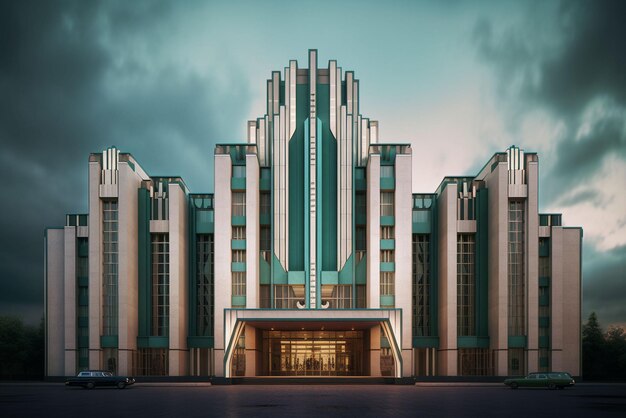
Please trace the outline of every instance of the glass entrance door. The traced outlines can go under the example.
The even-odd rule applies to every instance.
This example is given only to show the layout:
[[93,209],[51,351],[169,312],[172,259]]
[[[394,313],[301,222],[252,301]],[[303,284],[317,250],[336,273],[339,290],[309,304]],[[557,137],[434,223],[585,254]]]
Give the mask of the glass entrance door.
[[263,331],[263,338],[264,374],[278,376],[350,376],[363,375],[363,331]]

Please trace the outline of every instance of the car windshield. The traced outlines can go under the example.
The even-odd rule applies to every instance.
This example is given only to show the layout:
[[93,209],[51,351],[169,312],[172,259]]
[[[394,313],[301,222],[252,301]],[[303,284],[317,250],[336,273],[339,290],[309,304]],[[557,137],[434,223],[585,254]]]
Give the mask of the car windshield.
[[102,374],[106,377],[111,377],[112,375],[113,374],[109,372],[105,372]]

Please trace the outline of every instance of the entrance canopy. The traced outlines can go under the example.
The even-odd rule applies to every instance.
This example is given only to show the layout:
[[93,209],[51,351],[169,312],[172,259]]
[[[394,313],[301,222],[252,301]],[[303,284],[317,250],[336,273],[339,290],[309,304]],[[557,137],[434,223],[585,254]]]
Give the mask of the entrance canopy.
[[400,309],[361,309],[350,310],[344,309],[332,310],[328,309],[312,310],[278,310],[256,309],[224,309],[224,345],[225,349],[224,364],[224,371],[226,379],[231,377],[231,368],[234,350],[246,324],[262,329],[288,331],[316,330],[336,331],[349,330],[353,331],[366,330],[378,324],[380,325],[389,342],[394,359],[395,371],[395,377],[401,377],[402,370],[401,339],[402,313]]

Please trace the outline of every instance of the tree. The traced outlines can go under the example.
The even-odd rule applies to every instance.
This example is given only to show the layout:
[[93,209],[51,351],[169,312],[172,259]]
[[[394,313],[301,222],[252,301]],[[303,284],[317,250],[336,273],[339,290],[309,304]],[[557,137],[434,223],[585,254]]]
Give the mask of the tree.
[[605,353],[606,349],[606,342],[595,312],[591,312],[588,321],[584,324],[582,332],[583,336],[583,376],[590,379],[606,377]]
[[0,376],[5,378],[42,377],[44,370],[44,331],[43,318],[39,327],[24,325],[21,319],[13,316],[0,316]]
[[611,326],[607,332],[605,337],[606,343],[607,375],[607,376],[613,378],[624,378],[626,375],[626,334],[623,328],[616,326]]

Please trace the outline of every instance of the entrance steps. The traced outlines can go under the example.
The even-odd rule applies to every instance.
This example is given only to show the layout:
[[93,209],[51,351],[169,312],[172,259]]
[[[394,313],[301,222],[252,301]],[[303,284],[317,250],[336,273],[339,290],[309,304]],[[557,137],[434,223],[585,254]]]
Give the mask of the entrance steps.
[[395,384],[414,384],[414,378],[402,379],[398,379],[391,377],[348,376],[258,376],[254,377],[216,378],[211,378],[211,383],[215,385],[275,385],[370,385]]

